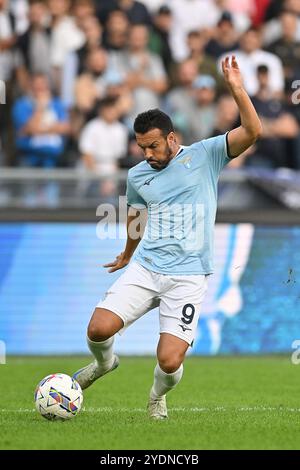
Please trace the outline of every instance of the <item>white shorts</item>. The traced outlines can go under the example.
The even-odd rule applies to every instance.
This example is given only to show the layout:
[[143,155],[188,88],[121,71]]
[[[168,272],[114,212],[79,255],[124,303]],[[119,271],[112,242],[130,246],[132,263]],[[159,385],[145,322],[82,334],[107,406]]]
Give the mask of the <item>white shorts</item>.
[[200,308],[205,294],[207,290],[207,276],[203,275],[168,275],[152,272],[136,262],[132,262],[127,269],[108,290],[105,294],[104,299],[97,306],[97,308],[104,308],[109,310],[118,315],[124,321],[124,326],[120,333],[126,328],[149,311],[154,308],[159,306],[160,333],[168,333],[173,335],[182,339],[191,345],[194,339],[200,312]]

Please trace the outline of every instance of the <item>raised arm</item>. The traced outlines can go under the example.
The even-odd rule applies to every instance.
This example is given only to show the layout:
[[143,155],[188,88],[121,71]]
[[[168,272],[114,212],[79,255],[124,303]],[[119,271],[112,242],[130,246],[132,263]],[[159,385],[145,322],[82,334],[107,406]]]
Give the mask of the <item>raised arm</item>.
[[226,57],[224,61],[222,61],[222,68],[225,81],[239,109],[241,122],[241,126],[230,131],[228,135],[228,144],[230,157],[233,158],[238,156],[255,143],[255,141],[262,135],[262,125],[254,107],[247,93],[244,88],[241,73],[237,62],[235,56],[232,56],[230,64],[230,58]]

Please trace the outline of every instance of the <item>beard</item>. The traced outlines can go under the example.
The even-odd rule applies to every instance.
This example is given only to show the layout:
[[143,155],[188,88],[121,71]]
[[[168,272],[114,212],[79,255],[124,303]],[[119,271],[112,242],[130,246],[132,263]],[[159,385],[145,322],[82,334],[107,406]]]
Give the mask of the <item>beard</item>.
[[172,160],[171,155],[172,157],[172,151],[167,142],[166,144],[165,150],[164,152],[166,156],[166,158],[165,159],[158,162],[152,163],[150,163],[148,162],[150,166],[154,169],[159,170],[159,171],[167,167],[171,160]]

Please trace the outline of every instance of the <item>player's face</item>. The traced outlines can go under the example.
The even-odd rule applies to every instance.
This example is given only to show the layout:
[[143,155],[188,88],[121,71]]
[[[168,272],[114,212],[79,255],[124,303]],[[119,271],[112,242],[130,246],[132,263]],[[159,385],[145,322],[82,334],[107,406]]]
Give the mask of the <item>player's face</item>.
[[175,134],[171,131],[166,138],[159,129],[153,129],[144,134],[137,133],[136,136],[137,143],[144,153],[145,158],[148,163],[152,168],[157,170],[161,170],[167,166],[173,157],[176,152],[176,146],[177,146]]

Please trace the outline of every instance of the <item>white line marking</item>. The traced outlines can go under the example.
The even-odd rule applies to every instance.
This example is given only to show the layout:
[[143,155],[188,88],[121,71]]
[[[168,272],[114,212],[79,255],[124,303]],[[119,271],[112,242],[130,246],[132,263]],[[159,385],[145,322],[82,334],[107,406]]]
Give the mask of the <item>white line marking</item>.
[[[259,406],[249,407],[246,406],[242,407],[226,407],[218,406],[216,407],[194,407],[190,408],[178,407],[169,408],[168,410],[172,412],[190,412],[197,413],[220,412],[289,412],[300,413],[300,408],[284,407]],[[146,409],[142,408],[114,408],[110,407],[92,408],[91,407],[87,408],[83,407],[81,412],[86,413],[117,413],[121,412],[126,413],[146,413]],[[26,408],[22,409],[0,409],[0,413],[33,413],[37,410],[33,408]]]

